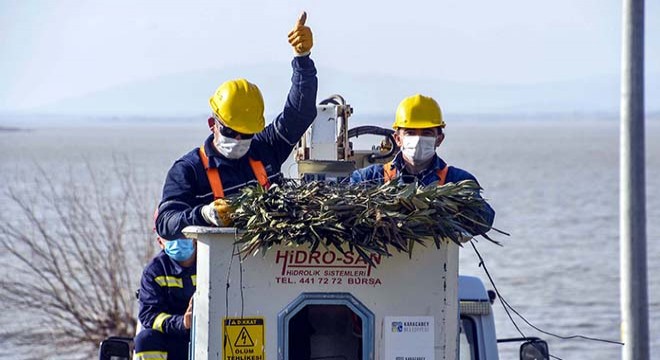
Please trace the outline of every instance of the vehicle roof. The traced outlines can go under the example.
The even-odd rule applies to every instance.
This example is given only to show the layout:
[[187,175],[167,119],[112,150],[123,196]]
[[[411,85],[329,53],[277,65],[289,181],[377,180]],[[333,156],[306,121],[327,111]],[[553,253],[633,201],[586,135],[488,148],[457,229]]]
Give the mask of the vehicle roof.
[[458,296],[459,300],[468,300],[485,301],[489,301],[488,294],[484,285],[480,278],[472,276],[459,275],[458,288]]

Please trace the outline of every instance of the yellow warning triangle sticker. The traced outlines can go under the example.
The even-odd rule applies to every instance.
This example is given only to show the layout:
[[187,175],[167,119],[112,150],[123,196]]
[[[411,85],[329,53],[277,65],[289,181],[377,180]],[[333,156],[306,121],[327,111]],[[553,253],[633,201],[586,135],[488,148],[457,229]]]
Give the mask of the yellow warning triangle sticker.
[[242,327],[242,328],[235,341],[234,346],[239,347],[253,347],[254,343],[246,327]]

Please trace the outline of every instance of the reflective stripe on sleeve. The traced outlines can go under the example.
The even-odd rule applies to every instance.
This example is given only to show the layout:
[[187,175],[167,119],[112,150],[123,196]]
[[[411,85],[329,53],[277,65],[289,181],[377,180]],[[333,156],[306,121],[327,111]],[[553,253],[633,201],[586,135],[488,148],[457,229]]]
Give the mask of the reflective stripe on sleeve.
[[172,315],[165,313],[159,313],[156,317],[152,325],[152,329],[156,330],[160,332],[163,332],[163,325],[164,321],[172,316]]
[[154,279],[156,283],[162,287],[174,287],[183,288],[183,283],[181,278],[170,276],[159,276]]
[[[281,133],[278,127],[279,123],[280,122],[274,122],[274,127],[275,131],[279,138],[283,140],[286,143],[291,146],[293,146],[298,142],[296,141],[292,142]],[[277,120],[278,119],[274,120],[277,121]]]
[[167,360],[168,355],[167,352],[159,351],[143,351],[145,352],[140,352],[135,354],[135,359],[133,360]]
[[192,277],[191,275],[192,285],[196,287],[196,275],[192,275]]

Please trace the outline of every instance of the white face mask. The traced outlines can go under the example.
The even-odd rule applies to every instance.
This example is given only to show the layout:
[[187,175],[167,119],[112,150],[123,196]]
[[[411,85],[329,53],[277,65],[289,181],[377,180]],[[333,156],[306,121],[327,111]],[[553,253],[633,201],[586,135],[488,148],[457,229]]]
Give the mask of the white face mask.
[[243,139],[239,140],[232,138],[226,137],[220,134],[214,139],[214,144],[219,153],[229,159],[237,159],[243,157],[249,150],[252,139]]
[[408,135],[402,137],[402,146],[401,150],[405,158],[412,163],[413,166],[421,165],[430,160],[435,154],[435,149],[436,137],[426,136],[406,136]]

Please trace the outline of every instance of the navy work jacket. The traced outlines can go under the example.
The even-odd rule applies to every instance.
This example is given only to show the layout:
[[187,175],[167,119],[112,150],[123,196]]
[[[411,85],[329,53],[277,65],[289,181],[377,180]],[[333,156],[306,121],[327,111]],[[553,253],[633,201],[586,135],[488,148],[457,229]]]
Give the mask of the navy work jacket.
[[[258,184],[249,162],[249,158],[261,161],[272,183],[277,181],[280,176],[281,166],[289,156],[293,148],[316,117],[316,103],[317,87],[316,68],[309,56],[294,57],[292,63],[293,71],[291,87],[282,113],[261,132],[254,136],[247,154],[239,159],[228,159],[220,155],[213,144],[213,135],[209,136],[204,143],[205,151],[209,158],[209,166],[218,168],[225,196],[237,193],[243,186]],[[199,155],[199,148],[195,148],[174,163],[167,175],[156,221],[156,230],[160,237],[170,240],[184,237],[181,232],[185,227],[190,225],[209,226],[201,214],[201,208],[215,200],[204,168]]]
[[148,265],[143,272],[139,294],[139,320],[144,328],[150,328],[166,334],[178,336],[189,336],[189,330],[184,327],[183,319],[190,300],[196,288],[196,263],[189,267],[183,267],[177,262],[172,259],[162,250]]
[[[397,169],[398,180],[400,184],[416,182],[424,186],[436,183],[440,180],[436,171],[443,169],[447,165],[441,158],[436,155],[430,166],[425,170],[417,174],[411,174],[406,170],[404,160],[401,152],[399,152],[392,161],[392,165]],[[351,184],[370,184],[379,185],[384,183],[384,164],[376,164],[354,171],[351,175],[350,180]],[[481,220],[486,226],[481,226],[475,225],[471,222],[463,225],[474,235],[478,235],[486,233],[492,225],[495,217],[495,211],[486,202],[485,205],[479,213]],[[452,166],[448,167],[445,183],[454,182],[458,182],[464,180],[472,180],[478,183],[477,179],[470,173],[462,169]]]

